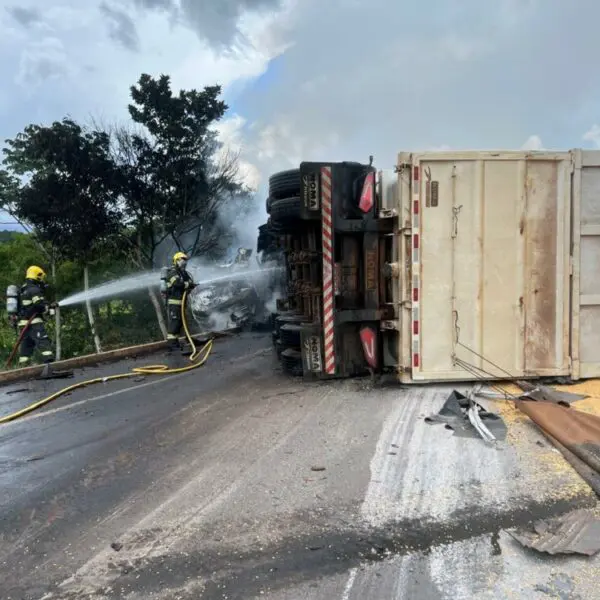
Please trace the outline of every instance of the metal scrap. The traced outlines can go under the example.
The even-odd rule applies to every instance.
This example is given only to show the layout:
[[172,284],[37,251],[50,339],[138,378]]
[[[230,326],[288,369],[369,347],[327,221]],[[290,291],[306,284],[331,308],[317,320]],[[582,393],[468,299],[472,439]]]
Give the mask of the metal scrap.
[[571,403],[588,397],[587,395],[577,394],[555,390],[551,387],[539,384],[534,384],[527,381],[519,380],[515,383],[525,392],[520,397],[523,399],[528,399],[536,401],[540,401],[549,402],[569,407]]
[[592,556],[600,550],[600,520],[591,511],[581,509],[553,519],[535,521],[531,530],[519,530],[507,531],[511,536],[524,546],[552,555],[559,554],[579,554]]
[[468,398],[454,389],[439,412],[425,417],[425,421],[431,424],[444,423],[446,428],[454,431],[455,435],[462,437],[481,437],[487,442],[492,442],[499,439],[503,440],[506,436],[507,431],[506,426],[499,415],[487,411],[484,407],[473,400]]
[[484,424],[480,417],[479,413],[480,405],[471,400],[467,413],[470,422],[480,435],[485,441],[490,442],[496,441],[495,437]]
[[582,394],[578,394],[556,390],[548,386],[533,383],[526,381],[520,380],[515,383],[520,387],[523,392],[522,394],[513,394],[506,392],[482,389],[478,389],[474,391],[474,395],[483,398],[505,400],[519,398],[519,399],[553,403],[569,407],[573,402],[587,398],[589,396]]

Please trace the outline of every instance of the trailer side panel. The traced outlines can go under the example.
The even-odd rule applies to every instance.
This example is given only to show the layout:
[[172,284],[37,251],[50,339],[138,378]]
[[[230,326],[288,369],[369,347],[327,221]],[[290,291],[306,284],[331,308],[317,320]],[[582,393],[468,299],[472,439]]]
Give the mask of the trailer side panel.
[[419,283],[413,295],[418,301],[418,325],[412,331],[412,379],[424,381],[474,379],[480,376],[519,377],[567,375],[569,370],[569,255],[571,158],[569,153],[481,152],[431,153],[412,156],[413,176],[413,224],[419,222],[419,230],[413,229],[413,256],[410,280]]

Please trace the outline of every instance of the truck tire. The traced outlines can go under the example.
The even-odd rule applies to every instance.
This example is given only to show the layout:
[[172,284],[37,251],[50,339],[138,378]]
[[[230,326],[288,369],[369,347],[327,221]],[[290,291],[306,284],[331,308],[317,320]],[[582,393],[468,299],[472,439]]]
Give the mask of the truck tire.
[[261,252],[268,249],[272,242],[273,238],[269,231],[268,225],[266,224],[259,226],[259,230],[257,242],[257,252]]
[[272,200],[271,201],[278,199],[285,198],[299,194],[301,186],[300,171],[299,169],[293,169],[274,174],[269,179],[269,195]]
[[270,213],[273,221],[279,224],[288,223],[299,220],[301,217],[301,201],[299,196],[293,196],[271,201]]
[[300,351],[288,348],[281,352],[280,359],[282,365],[283,371],[290,375],[298,377],[303,375],[303,369],[302,356]]
[[291,314],[284,315],[282,314],[277,316],[275,320],[275,331],[278,337],[281,337],[281,329],[283,325],[290,324],[298,324],[302,323],[305,319],[302,315],[295,314],[291,313]]
[[279,334],[279,338],[282,344],[287,348],[294,348],[299,349],[301,346],[301,325],[294,323],[286,323],[280,327]]

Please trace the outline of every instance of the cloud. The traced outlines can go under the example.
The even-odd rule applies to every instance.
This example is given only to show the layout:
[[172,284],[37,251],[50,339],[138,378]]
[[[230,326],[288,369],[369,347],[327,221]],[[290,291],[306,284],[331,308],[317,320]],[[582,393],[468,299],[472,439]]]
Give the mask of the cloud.
[[531,135],[525,142],[521,147],[522,150],[528,150],[535,151],[544,150],[543,144],[539,136],[535,135]]
[[206,41],[212,47],[221,50],[232,47],[247,44],[248,40],[244,31],[240,26],[240,21],[250,13],[266,14],[276,11],[284,5],[284,0],[211,0],[207,1],[189,0],[180,0],[178,4],[172,0],[133,0],[134,5],[141,9],[166,12],[194,30],[202,40]]
[[[551,148],[571,148],[582,142],[581,133],[600,120],[597,98],[600,94],[600,74],[595,65],[600,48],[597,32],[600,10],[597,0],[578,0],[576,11],[562,0],[499,0],[495,2],[426,0],[420,3],[376,0],[312,0],[104,0],[106,6],[130,18],[129,39],[116,29],[118,22],[104,10],[104,23],[98,24],[98,5],[77,0],[28,0],[26,7],[41,17],[26,28],[9,12],[0,13],[0,45],[4,103],[0,103],[0,137],[10,136],[34,119],[46,121],[69,113],[79,119],[91,114],[109,119],[125,118],[129,87],[143,72],[171,74],[174,89],[221,83],[232,112],[218,128],[229,146],[242,153],[244,176],[261,188],[256,202],[263,204],[267,176],[275,171],[297,165],[301,160],[367,160],[372,153],[378,168],[393,167],[398,151],[427,149],[542,148],[542,140]],[[17,76],[19,81],[37,81],[45,102],[28,101],[24,89],[10,86]],[[582,139],[600,147],[600,126],[594,127]],[[48,39],[61,41],[46,53],[41,46]]]
[[261,176],[257,167],[246,159],[242,158],[242,154],[248,154],[245,150],[243,131],[247,121],[239,115],[235,114],[217,123],[214,127],[223,146],[217,154],[217,161],[227,161],[234,157],[238,157],[238,180],[252,190],[257,190],[261,181]]
[[64,46],[59,39],[52,37],[46,37],[29,45],[22,53],[16,78],[16,82],[25,89],[27,94],[31,94],[34,89],[48,80],[61,78],[69,73],[69,65]]
[[9,13],[0,11],[0,77],[3,82],[0,106],[0,139],[12,137],[30,122],[49,122],[68,114],[76,119],[86,120],[93,116],[106,122],[126,119],[130,86],[136,82],[142,72],[171,74],[174,89],[201,88],[206,85],[221,84],[229,102],[236,99],[229,90],[235,88],[236,94],[243,90],[245,83],[261,75],[270,61],[285,46],[278,46],[278,38],[267,33],[274,16],[255,14],[252,19],[240,18],[238,27],[248,42],[245,47],[230,48],[227,52],[215,50],[193,30],[171,15],[168,2],[155,0],[149,4],[146,0],[143,10],[131,0],[120,10],[115,0],[106,0],[100,9],[97,3],[83,3],[78,0],[58,0],[52,4],[39,0],[30,0],[29,7],[41,18],[28,29],[17,25]]
[[285,41],[290,44],[279,61],[278,77],[265,88],[243,95],[244,115],[254,126],[246,129],[246,148],[252,148],[262,174],[297,164],[300,155],[304,160],[365,160],[373,153],[377,167],[388,168],[394,165],[398,151],[437,147],[443,144],[456,149],[519,148],[532,130],[556,147],[574,147],[577,143],[580,121],[597,119],[598,104],[592,100],[600,94],[600,75],[595,64],[600,48],[596,25],[600,17],[600,4],[590,0],[582,0],[577,11],[558,0],[505,0],[497,2],[429,0],[422,3],[407,3],[401,8],[392,0],[372,0],[368,15],[386,15],[382,18],[367,18],[364,3],[332,0],[326,3],[309,0],[297,4],[285,27]]
[[177,4],[172,0],[134,0],[134,4],[141,8],[144,8],[152,10],[165,10],[169,11],[176,10]]
[[600,148],[600,127],[598,124],[594,124],[582,137],[583,141],[592,142],[596,147]]
[[109,31],[110,37],[119,43],[125,48],[131,51],[139,51],[139,39],[136,27],[132,17],[121,9],[113,7],[104,2],[100,6],[100,10],[107,20],[109,27]]
[[198,2],[194,0],[181,0],[182,17],[195,29],[202,38],[207,40],[213,47],[230,46],[245,36],[239,27],[240,16],[250,11],[264,11],[278,9],[281,4],[280,0],[221,0],[210,2]]
[[34,9],[15,6],[11,6],[6,8],[7,11],[13,19],[23,27],[27,28],[40,22],[41,18],[40,13]]

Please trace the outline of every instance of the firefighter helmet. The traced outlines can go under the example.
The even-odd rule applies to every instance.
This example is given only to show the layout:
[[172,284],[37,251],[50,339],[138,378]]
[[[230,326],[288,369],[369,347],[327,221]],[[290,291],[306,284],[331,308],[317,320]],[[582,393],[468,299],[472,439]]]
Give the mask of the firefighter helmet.
[[180,260],[186,261],[188,260],[188,256],[183,252],[177,252],[173,257],[173,261],[174,265],[177,265]]
[[46,274],[44,270],[37,266],[30,266],[26,272],[26,279],[42,282],[44,282],[46,278]]

